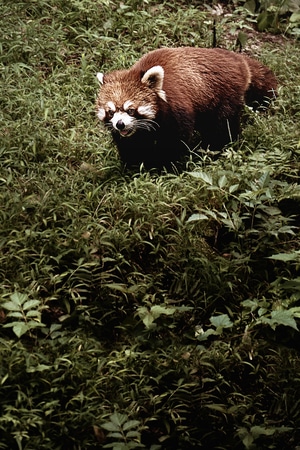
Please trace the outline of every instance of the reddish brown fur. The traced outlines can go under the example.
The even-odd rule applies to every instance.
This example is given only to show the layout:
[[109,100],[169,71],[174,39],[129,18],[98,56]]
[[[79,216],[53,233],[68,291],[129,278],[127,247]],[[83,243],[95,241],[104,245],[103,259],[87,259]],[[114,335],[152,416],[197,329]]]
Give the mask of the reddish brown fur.
[[[140,105],[150,105],[155,113],[155,120],[159,127],[149,130],[140,130],[129,137],[122,137],[113,129],[113,136],[118,148],[122,160],[129,165],[143,162],[150,167],[166,165],[179,159],[186,149],[182,141],[189,146],[194,129],[201,133],[203,147],[209,147],[213,150],[219,150],[226,144],[238,137],[240,112],[245,102],[253,106],[260,104],[267,98],[273,99],[277,86],[276,78],[269,69],[257,61],[240,54],[221,49],[201,49],[189,48],[166,48],[155,50],[145,55],[128,70],[116,71],[104,76],[104,81],[99,93],[96,109],[104,108],[106,103],[112,101],[121,111],[123,103],[130,99],[136,108]],[[151,76],[147,84],[141,82],[143,75],[154,66],[160,66],[164,69],[163,90],[166,96],[166,102],[155,88],[155,79],[151,85]],[[108,122],[106,116],[103,121]]]

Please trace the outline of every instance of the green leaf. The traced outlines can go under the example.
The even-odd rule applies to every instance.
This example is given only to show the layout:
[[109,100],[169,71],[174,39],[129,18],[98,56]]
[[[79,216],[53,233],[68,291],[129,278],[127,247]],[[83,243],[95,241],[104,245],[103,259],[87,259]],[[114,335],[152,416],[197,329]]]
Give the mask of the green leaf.
[[273,216],[280,215],[281,213],[280,209],[274,206],[264,206],[260,208],[262,209],[264,213],[268,214],[269,216]]
[[154,321],[162,315],[172,315],[176,312],[177,308],[172,307],[168,307],[160,305],[155,305],[150,308],[150,310],[146,307],[140,307],[137,312],[139,317],[140,317],[146,327],[150,329]]
[[250,432],[246,432],[246,433],[243,438],[242,441],[246,449],[251,449],[252,445],[254,441],[254,438]]
[[16,304],[15,302],[9,301],[10,302],[6,302],[1,305],[3,308],[9,311],[20,311],[20,305]]
[[258,426],[253,426],[250,431],[253,436],[255,440],[261,436],[262,435],[270,436],[274,434],[276,430],[275,428],[269,428]]
[[146,328],[150,328],[155,319],[154,318],[154,317],[148,309],[149,308],[143,307],[142,307],[138,309],[138,314],[141,319],[146,327]]
[[117,432],[116,431],[108,433],[108,437],[120,439],[120,438],[123,439],[123,434],[121,432]]
[[40,312],[35,310],[30,310],[32,311],[28,311],[26,315],[26,318],[34,317],[38,317],[39,318],[41,314]]
[[293,307],[295,308],[291,308],[289,311],[292,313],[293,317],[298,318],[300,318],[300,307]]
[[21,306],[25,303],[28,298],[27,294],[23,294],[18,292],[14,292],[10,297],[13,303],[14,303],[19,306]]
[[213,181],[212,176],[204,172],[200,171],[198,173],[198,171],[196,172],[189,172],[189,176],[190,174],[192,177],[200,179],[206,183],[210,185],[214,184],[213,183]]
[[295,23],[299,25],[300,25],[300,12],[294,11],[296,12],[293,12],[289,19],[289,20],[291,23]]
[[218,329],[221,328],[221,329],[226,328],[230,328],[234,325],[233,324],[227,314],[220,314],[222,315],[212,316],[210,319],[211,324]]
[[140,421],[136,420],[130,420],[126,422],[123,426],[123,430],[126,431],[132,428],[136,428],[138,425],[139,427]]
[[212,329],[207,329],[209,330],[204,331],[201,333],[197,333],[196,331],[195,336],[199,342],[207,340],[208,337],[212,335],[218,335],[219,333]]
[[228,412],[228,411],[225,405],[223,404],[207,404],[209,405],[204,405],[208,408],[212,410],[221,412],[225,414],[229,413]]
[[239,188],[239,184],[233,184],[235,185],[231,185],[229,188],[229,193],[234,193]]
[[228,181],[226,175],[222,175],[219,179],[218,181],[218,185],[220,188],[221,189],[225,187]]
[[45,324],[42,323],[38,321],[32,320],[31,320],[27,322],[27,325],[29,329],[39,327],[45,327]]
[[112,422],[107,422],[103,424],[102,423],[101,427],[108,431],[117,432],[120,430],[120,427],[114,423]]
[[221,220],[227,227],[236,231],[238,231],[241,227],[243,223],[242,219],[235,213],[233,212],[231,217],[227,219],[221,219]]
[[265,188],[269,186],[270,182],[270,173],[267,171],[262,174],[258,181],[258,185],[262,188]]
[[104,286],[108,287],[110,289],[118,291],[125,293],[127,292],[127,288],[126,284],[120,283],[110,283]]
[[117,412],[114,412],[110,417],[111,422],[120,427],[125,423],[128,417],[126,414],[122,414]]
[[285,262],[292,261],[296,261],[300,260],[300,252],[298,251],[294,251],[296,252],[288,253],[280,253],[272,255],[268,257],[270,259],[277,260]]
[[27,332],[29,331],[29,328],[27,324],[23,322],[13,323],[13,331],[16,335],[19,338]]
[[156,319],[162,315],[162,314],[167,315],[172,315],[176,312],[176,308],[172,307],[168,307],[160,305],[153,305],[150,310],[152,315],[153,315],[154,319]]
[[106,444],[102,447],[105,448],[113,448],[113,450],[127,450],[127,446],[126,443],[117,443],[116,442],[112,443]]
[[38,364],[38,365],[33,367],[29,367],[26,371],[27,373],[42,372],[47,370],[51,370],[52,368],[52,366],[42,364]]
[[287,310],[282,310],[284,311],[272,311],[271,316],[271,318],[265,317],[260,318],[257,323],[262,323],[270,325],[270,327],[274,330],[280,325],[291,327],[297,331],[299,331],[295,320],[291,311]]
[[195,221],[204,220],[208,220],[208,216],[204,214],[198,213],[194,213],[196,214],[192,214],[187,220],[187,224],[188,223]]
[[139,439],[141,434],[139,431],[136,431],[132,430],[127,433],[126,434],[126,438],[135,438]]
[[276,311],[272,311],[271,314],[271,320],[280,325],[288,326],[298,331],[299,331],[295,320],[291,311],[287,310],[278,310]]
[[19,318],[24,319],[24,316],[22,312],[15,311],[11,311],[6,315],[9,317]]
[[258,307],[259,306],[257,301],[253,301],[253,300],[248,299],[243,301],[242,300],[241,304],[244,308],[252,310],[251,311],[251,312],[255,311]]
[[39,306],[40,302],[39,300],[30,300],[26,301],[23,305],[23,310],[27,310],[35,308],[37,306]]

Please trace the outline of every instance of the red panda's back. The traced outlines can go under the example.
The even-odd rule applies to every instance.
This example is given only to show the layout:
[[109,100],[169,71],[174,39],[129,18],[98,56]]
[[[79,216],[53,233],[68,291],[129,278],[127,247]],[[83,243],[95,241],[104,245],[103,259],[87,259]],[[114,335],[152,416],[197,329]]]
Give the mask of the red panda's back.
[[182,48],[164,48],[153,51],[143,56],[132,68],[144,72],[152,67],[159,65],[163,67],[164,71],[164,78],[163,89],[166,93],[167,102],[174,107],[185,105],[186,109],[198,109],[196,110],[215,108],[221,103],[226,107],[226,103],[230,104],[235,97],[239,103],[243,101],[245,93],[250,82],[250,72],[247,64],[241,55],[222,49],[204,49],[188,47]]

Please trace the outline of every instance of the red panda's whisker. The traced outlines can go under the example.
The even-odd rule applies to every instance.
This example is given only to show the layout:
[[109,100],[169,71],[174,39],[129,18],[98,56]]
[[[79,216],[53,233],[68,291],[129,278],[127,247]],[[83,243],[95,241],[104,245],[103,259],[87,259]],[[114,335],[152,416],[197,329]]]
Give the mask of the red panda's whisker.
[[153,120],[149,119],[140,119],[135,122],[135,127],[138,129],[143,129],[151,131],[151,130],[155,130],[160,127],[159,126],[158,123]]
[[106,128],[110,129],[111,130],[115,129],[114,128],[111,122],[108,122],[104,124]]

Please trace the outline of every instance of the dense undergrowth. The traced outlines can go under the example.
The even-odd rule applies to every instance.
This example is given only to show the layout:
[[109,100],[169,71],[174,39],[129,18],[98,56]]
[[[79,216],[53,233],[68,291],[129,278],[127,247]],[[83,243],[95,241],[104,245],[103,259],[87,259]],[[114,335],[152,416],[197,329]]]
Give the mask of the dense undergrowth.
[[[243,2],[234,2],[224,10],[198,2],[112,1],[111,0],[2,1],[1,74],[1,246],[0,449],[34,450],[38,449],[71,450],[104,448],[125,449],[297,449],[300,444],[300,353],[299,336],[300,298],[300,260],[299,113],[300,107],[299,46],[296,27],[289,24],[288,9],[276,26],[277,35],[256,33],[255,25],[259,11],[244,8]],[[144,52],[162,45],[211,46],[215,19],[218,46],[234,49],[244,41],[245,51],[270,66],[279,78],[279,96],[268,114],[259,115],[245,109],[241,142],[227,148],[218,158],[194,148],[182,173],[124,173],[108,133],[97,124],[93,107],[98,86],[94,73],[129,66]]]

